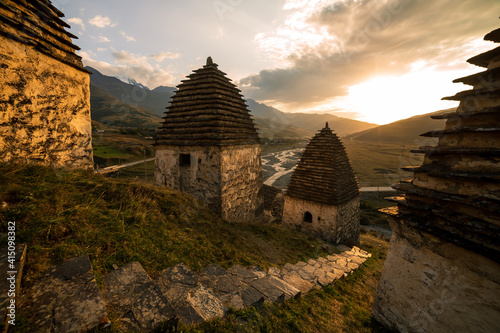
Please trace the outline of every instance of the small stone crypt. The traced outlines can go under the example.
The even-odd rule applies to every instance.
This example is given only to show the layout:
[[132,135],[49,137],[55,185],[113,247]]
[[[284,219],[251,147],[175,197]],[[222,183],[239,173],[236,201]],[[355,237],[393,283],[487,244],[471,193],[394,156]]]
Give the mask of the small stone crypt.
[[173,97],[159,132],[155,145],[156,154],[155,167],[155,182],[159,185],[165,185],[190,194],[206,203],[223,218],[232,222],[251,222],[261,220],[264,201],[261,196],[262,180],[261,149],[258,134],[240,91],[208,56],[206,65],[196,70],[177,86],[178,90]]
[[360,195],[358,185],[345,149],[336,134],[333,133],[327,122],[325,127],[309,141],[287,187],[283,212],[283,223],[298,230],[318,236],[324,240],[349,245],[359,244],[359,232],[360,224],[359,201]]

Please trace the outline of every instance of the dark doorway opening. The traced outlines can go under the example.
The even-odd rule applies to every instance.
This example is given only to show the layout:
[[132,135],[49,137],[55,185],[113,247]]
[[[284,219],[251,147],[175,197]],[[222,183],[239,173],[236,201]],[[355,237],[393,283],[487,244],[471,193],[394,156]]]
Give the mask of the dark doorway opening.
[[179,161],[180,166],[183,167],[190,167],[191,165],[191,158],[190,154],[182,154],[181,152],[180,156]]
[[303,221],[306,222],[312,223],[312,215],[311,213],[307,211],[307,212],[304,213]]

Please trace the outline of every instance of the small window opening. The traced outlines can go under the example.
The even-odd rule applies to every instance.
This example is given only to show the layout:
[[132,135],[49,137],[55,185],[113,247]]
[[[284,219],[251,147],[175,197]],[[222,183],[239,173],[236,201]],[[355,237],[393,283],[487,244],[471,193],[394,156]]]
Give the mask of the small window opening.
[[181,152],[180,156],[179,161],[180,166],[183,167],[190,167],[191,165],[191,158],[190,154],[182,154]]
[[307,212],[304,213],[303,221],[306,222],[312,223],[312,215],[311,213],[307,211]]
[[318,216],[318,222],[321,221],[321,217]]

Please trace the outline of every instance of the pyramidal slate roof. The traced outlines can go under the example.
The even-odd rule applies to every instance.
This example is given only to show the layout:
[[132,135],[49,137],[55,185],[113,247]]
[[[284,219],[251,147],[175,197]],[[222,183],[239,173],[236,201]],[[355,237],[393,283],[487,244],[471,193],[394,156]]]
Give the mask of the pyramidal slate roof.
[[317,134],[312,139],[306,147],[304,152],[296,168],[293,173],[287,188],[287,195],[293,197],[323,204],[334,205],[338,205],[346,203],[359,195],[359,188],[346,152],[339,138],[332,131],[326,122],[326,126]]
[[208,57],[206,65],[190,74],[187,79],[177,86],[178,90],[174,95],[158,134],[157,145],[215,145],[219,146],[252,144],[260,143],[259,137],[240,90],[227,78],[225,73],[218,69],[218,65],[213,62],[211,57]]
[[0,3],[0,35],[15,41],[32,47],[38,51],[46,55],[86,73],[90,73],[83,66],[80,56],[75,54],[75,50],[80,50],[80,48],[72,43],[71,39],[79,38],[64,29],[71,27],[61,19],[65,15],[51,4],[50,0],[2,0]]

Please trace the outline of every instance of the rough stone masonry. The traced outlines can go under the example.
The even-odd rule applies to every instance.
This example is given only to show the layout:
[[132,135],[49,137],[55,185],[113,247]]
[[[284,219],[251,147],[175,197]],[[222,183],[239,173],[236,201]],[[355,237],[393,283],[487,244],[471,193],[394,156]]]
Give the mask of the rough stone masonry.
[[91,168],[93,164],[91,137],[89,74],[83,67],[80,57],[74,53],[79,47],[71,43],[71,38],[78,38],[65,30],[69,26],[59,18],[65,16],[47,0],[29,1],[3,0],[0,5],[0,105],[0,162],[37,163],[47,165],[77,168]]

